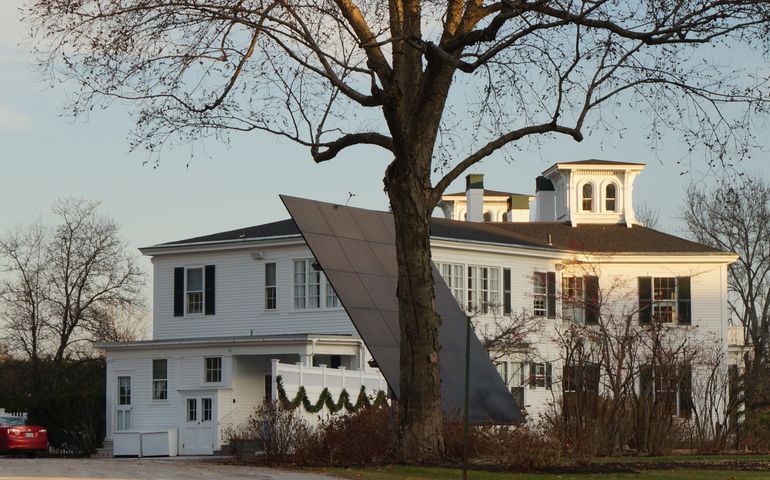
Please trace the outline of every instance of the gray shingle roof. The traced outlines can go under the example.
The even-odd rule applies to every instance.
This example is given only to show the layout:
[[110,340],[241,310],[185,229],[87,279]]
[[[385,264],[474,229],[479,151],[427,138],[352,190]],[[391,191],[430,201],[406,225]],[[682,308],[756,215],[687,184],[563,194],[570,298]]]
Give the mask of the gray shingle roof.
[[[486,243],[505,244],[519,246],[592,253],[719,253],[720,251],[698,243],[638,225],[628,228],[622,224],[586,224],[573,227],[566,223],[550,222],[508,223],[494,222],[480,223],[456,221],[433,217],[432,237]],[[165,246],[223,242],[239,240],[254,240],[274,237],[297,236],[301,234],[292,219],[275,222],[164,243],[156,246]],[[547,243],[550,235],[551,244]]]

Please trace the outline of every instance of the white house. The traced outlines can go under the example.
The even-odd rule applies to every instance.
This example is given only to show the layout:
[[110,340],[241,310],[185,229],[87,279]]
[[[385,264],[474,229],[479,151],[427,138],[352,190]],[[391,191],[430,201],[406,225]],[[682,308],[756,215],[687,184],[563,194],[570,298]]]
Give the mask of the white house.
[[[276,376],[281,376],[288,395],[304,385],[312,398],[326,386],[336,398],[343,388],[355,395],[362,387],[372,394],[387,387],[327,280],[318,267],[292,220],[288,220],[156,245],[140,250],[153,260],[153,333],[151,341],[103,344],[107,357],[107,439],[115,441],[115,454],[211,454],[220,447],[223,427],[244,422],[257,404],[276,397]],[[482,175],[469,175],[466,194],[445,195],[441,207],[448,219],[435,218],[432,236],[432,257],[457,300],[473,314],[480,337],[495,335],[503,319],[515,316],[536,319],[538,327],[527,335],[527,349],[498,352],[497,367],[532,418],[558,397],[564,362],[557,335],[564,322],[593,323],[598,313],[597,297],[617,295],[616,302],[601,307],[620,315],[632,313],[636,322],[663,322],[684,335],[727,348],[727,267],[737,256],[638,225],[633,214],[632,187],[643,164],[590,160],[555,164],[537,179],[535,196],[484,190]]]

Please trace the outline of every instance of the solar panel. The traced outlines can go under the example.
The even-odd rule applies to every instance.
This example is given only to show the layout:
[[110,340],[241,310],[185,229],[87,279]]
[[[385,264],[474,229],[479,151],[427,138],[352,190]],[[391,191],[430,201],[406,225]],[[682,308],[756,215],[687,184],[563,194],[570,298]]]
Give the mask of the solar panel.
[[[281,198],[338,296],[341,303],[376,362],[396,398],[399,394],[399,347],[400,343],[397,290],[397,268],[394,221],[391,214],[282,195]],[[442,321],[439,332],[442,405],[444,412],[452,414],[462,412],[464,404],[466,316],[434,265],[433,273],[437,312]],[[475,334],[471,332],[470,349],[469,417],[472,424],[513,423],[521,420],[520,410]]]

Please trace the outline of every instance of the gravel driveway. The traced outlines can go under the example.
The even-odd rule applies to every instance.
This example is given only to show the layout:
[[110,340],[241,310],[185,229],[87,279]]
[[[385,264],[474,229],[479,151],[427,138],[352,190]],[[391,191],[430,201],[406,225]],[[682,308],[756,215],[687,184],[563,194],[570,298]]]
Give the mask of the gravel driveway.
[[239,479],[264,480],[339,480],[334,477],[323,475],[254,467],[223,465],[212,462],[210,457],[205,458],[178,457],[157,459],[120,459],[106,458],[84,459],[56,459],[44,458],[40,459],[0,458],[0,480],[13,479],[94,479],[117,480],[152,479],[175,480],[198,479],[232,480]]

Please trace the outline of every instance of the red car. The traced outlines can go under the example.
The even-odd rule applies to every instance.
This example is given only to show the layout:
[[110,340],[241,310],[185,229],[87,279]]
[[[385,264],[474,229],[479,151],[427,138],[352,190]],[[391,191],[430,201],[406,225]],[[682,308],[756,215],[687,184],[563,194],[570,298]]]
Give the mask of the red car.
[[30,455],[47,450],[48,445],[47,436],[47,429],[42,427],[26,425],[25,418],[10,416],[0,416],[0,452],[11,453],[24,453]]

